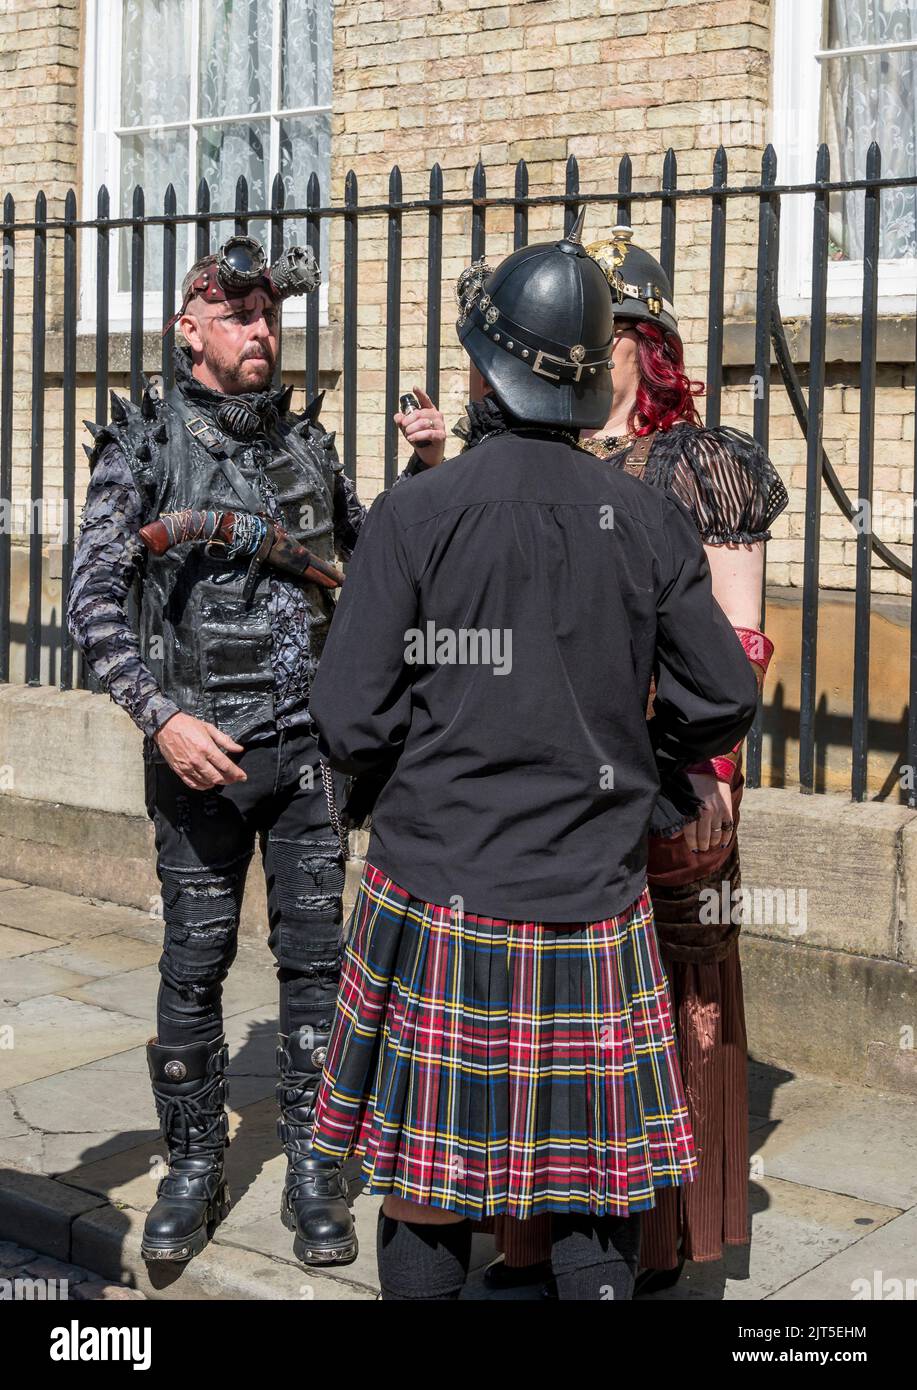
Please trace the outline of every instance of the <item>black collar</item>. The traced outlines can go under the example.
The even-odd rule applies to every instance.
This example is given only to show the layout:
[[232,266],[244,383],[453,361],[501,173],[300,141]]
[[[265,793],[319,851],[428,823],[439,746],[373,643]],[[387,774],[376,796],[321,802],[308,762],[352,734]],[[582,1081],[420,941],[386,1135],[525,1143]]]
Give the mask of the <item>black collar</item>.
[[507,410],[491,392],[480,401],[469,402],[464,415],[451,431],[464,441],[465,447],[469,448],[494,435],[502,433],[514,433],[532,437],[557,440],[561,439],[576,446],[578,440],[578,429],[534,424],[520,419]]
[[292,385],[255,392],[224,393],[207,386],[193,375],[190,348],[175,345],[173,356],[176,387],[185,399],[199,411],[206,412],[224,433],[233,438],[244,440],[253,438],[259,433],[268,432],[288,410],[293,389]]

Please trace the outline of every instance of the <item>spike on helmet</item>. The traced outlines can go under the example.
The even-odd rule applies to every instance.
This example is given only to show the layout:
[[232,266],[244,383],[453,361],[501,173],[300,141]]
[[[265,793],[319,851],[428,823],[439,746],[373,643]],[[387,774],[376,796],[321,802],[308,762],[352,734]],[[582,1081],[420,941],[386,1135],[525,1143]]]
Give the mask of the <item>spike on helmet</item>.
[[517,250],[493,269],[482,260],[464,270],[456,289],[461,314],[456,324],[459,340],[506,410],[525,422],[579,429],[601,427],[609,416],[612,398],[610,360],[613,331],[613,296],[606,276],[581,244],[584,208],[569,234],[559,241],[530,245]]
[[659,262],[645,249],[632,243],[633,229],[625,224],[612,227],[611,239],[592,242],[585,247],[587,253],[594,258],[607,277],[616,301],[614,310],[616,320],[644,321],[658,324],[663,329],[678,335],[678,322],[669,278]]

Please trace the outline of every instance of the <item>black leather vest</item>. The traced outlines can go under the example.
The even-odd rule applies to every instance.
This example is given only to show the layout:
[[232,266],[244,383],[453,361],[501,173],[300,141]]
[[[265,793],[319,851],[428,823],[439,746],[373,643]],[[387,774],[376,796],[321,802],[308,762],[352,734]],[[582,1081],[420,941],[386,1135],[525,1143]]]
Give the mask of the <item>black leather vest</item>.
[[[154,384],[147,385],[140,407],[112,393],[112,424],[97,432],[90,463],[112,439],[124,453],[144,502],[144,524],[165,512],[191,508],[261,512],[278,521],[289,533],[323,559],[333,560],[333,502],[335,473],[342,469],[332,439],[317,424],[320,396],[298,417],[287,410],[289,391],[278,397],[283,411],[250,443],[231,439],[214,426],[211,414],[176,388],[162,401]],[[188,543],[157,557],[146,552],[141,578],[140,637],[143,659],[165,692],[184,711],[214,724],[237,740],[274,718],[274,681],[271,663],[270,568],[263,567],[248,603],[242,596],[249,560],[228,561],[210,557],[200,543]],[[328,590],[306,583],[311,657],[310,682],[327,633],[334,606]]]

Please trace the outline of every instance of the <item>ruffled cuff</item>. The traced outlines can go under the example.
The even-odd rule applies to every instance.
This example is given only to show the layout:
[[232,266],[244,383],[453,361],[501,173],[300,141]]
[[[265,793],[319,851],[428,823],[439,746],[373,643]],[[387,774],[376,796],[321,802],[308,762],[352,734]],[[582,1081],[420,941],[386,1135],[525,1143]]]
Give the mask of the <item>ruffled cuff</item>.
[[660,788],[650,819],[649,834],[669,839],[681,832],[687,823],[697,820],[703,803],[694,793],[687,776],[683,771],[665,773],[662,777]]
[[719,526],[711,526],[701,532],[702,543],[716,546],[731,544],[754,544],[760,542],[766,543],[773,538],[770,529],[757,530],[749,529],[732,530]]

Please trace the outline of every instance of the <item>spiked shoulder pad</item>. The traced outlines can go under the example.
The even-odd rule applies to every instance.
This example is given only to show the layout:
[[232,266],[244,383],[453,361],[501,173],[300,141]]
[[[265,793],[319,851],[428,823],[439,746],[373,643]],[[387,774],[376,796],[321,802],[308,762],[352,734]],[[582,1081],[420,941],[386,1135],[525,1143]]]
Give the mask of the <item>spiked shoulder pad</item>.
[[152,465],[160,448],[169,441],[169,428],[165,418],[159,379],[143,376],[144,391],[139,406],[112,390],[110,394],[111,418],[107,424],[100,425],[88,420],[82,422],[93,437],[93,444],[83,446],[89,460],[90,470],[94,469],[103,450],[108,444],[114,444],[122,452],[138,481],[153,481]]

